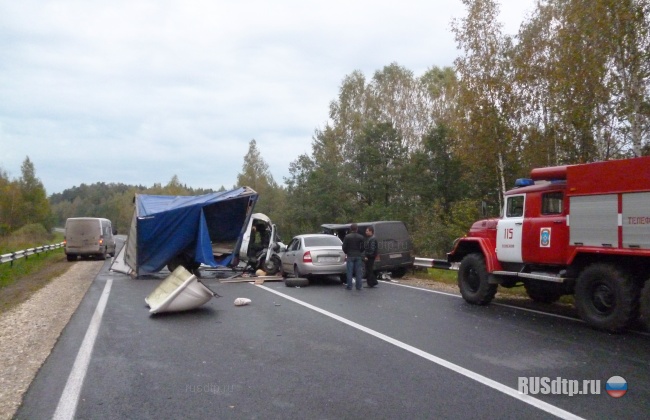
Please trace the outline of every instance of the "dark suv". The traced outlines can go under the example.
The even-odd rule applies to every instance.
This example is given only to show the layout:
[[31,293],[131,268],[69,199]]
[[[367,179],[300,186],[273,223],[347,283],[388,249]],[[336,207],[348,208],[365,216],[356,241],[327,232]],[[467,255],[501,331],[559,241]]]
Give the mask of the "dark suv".
[[[365,231],[368,226],[373,226],[378,245],[379,252],[374,264],[375,271],[379,273],[384,272],[390,272],[392,277],[399,278],[406,274],[408,268],[412,267],[414,259],[413,252],[413,244],[408,231],[404,223],[400,221],[376,221],[372,222],[358,222],[358,232],[365,236]],[[324,233],[337,235],[342,240],[349,231],[351,223],[346,224],[325,224],[321,225]]]

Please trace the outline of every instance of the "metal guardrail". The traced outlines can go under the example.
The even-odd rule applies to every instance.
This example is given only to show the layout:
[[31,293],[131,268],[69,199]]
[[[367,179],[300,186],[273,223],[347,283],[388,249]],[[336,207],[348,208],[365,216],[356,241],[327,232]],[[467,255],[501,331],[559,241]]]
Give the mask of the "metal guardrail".
[[425,258],[415,257],[413,266],[417,267],[430,268],[444,269],[451,270],[458,270],[459,263],[450,263],[446,260],[434,259],[429,259]]
[[49,251],[55,249],[60,248],[64,246],[64,242],[59,243],[41,246],[13,252],[1,255],[0,256],[0,264],[3,264],[9,262],[11,266],[13,266],[13,262],[21,258],[28,258],[29,256]]

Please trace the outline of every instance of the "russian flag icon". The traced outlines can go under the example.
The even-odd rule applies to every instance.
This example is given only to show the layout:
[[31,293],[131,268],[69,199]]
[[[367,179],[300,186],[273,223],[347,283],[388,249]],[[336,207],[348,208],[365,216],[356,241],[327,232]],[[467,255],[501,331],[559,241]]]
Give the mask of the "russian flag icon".
[[626,394],[627,390],[627,383],[625,379],[619,376],[613,376],[607,380],[606,385],[606,391],[610,396],[615,398],[619,398]]

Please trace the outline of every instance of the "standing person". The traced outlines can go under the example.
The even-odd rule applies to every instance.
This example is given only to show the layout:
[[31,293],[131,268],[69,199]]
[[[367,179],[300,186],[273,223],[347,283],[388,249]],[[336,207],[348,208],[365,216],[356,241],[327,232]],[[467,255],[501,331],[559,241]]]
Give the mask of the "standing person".
[[352,278],[353,272],[356,280],[356,289],[361,291],[362,285],[362,262],[364,242],[364,237],[358,233],[358,226],[355,222],[350,226],[350,231],[343,240],[342,249],[346,256],[347,278],[347,290],[352,290]]
[[374,262],[378,252],[378,244],[376,239],[374,235],[374,227],[368,226],[366,229],[365,234],[367,238],[365,243],[364,250],[364,257],[367,287],[370,288],[377,286],[378,282],[375,275],[374,268]]

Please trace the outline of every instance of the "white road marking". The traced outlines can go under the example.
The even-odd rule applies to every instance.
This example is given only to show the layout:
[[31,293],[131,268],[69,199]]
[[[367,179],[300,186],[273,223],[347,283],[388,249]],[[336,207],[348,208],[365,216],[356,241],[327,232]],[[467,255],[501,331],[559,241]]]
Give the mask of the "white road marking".
[[455,364],[388,336],[313,305],[277,291],[262,285],[255,285],[258,287],[320,313],[403,349],[423,358],[494,389],[516,399],[563,419],[582,419],[582,418],[560,408],[525,394],[520,393],[516,390],[486,377]]
[[[584,323],[585,322],[577,318],[554,314],[550,313],[527,308],[520,307],[496,302],[492,302],[490,305],[500,306],[529,312],[573,321]],[[422,291],[450,296],[458,298],[462,298],[462,296],[456,294],[444,292],[401,284],[395,283],[388,283],[395,286],[409,288]]]
[[[578,318],[570,317],[537,310],[506,304],[495,302],[490,303],[490,305],[494,305],[538,314],[562,319],[582,323],[586,322]],[[431,293],[439,294],[458,298],[462,298],[461,295],[418,287],[407,285],[391,282],[383,282],[391,285],[414,289]],[[628,330],[627,332],[629,333],[646,336],[650,337],[650,333],[636,330]]]
[[59,420],[73,419],[75,414],[82,386],[91,357],[92,352],[96,339],[111,289],[113,280],[110,277],[107,281],[88,328],[79,350],[66,384],[52,419]]

